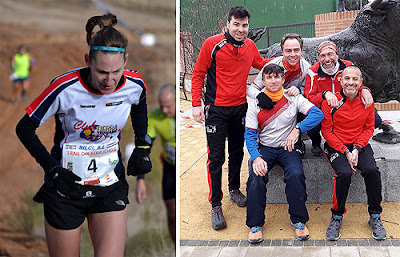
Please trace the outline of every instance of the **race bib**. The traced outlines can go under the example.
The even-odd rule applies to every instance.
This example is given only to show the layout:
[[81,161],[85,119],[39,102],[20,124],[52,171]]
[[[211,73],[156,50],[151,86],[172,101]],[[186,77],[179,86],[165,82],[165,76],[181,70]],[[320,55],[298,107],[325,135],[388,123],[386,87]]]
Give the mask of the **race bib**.
[[166,152],[166,158],[171,161],[172,161],[174,165],[175,164],[176,156],[176,147],[171,145],[167,143],[164,144],[164,145]]
[[62,166],[71,171],[83,179],[77,183],[83,185],[108,186],[117,182],[118,178],[115,173],[114,170],[119,161],[118,154],[119,147],[117,142],[110,143],[101,145],[73,144],[68,143],[63,145]]

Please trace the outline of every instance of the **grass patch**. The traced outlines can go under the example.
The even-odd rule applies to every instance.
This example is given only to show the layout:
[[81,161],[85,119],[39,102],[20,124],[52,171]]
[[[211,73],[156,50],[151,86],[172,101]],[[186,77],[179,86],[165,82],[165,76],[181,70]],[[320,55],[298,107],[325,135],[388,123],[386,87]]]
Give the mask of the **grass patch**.
[[125,252],[125,256],[128,257],[135,256],[139,257],[156,256],[175,256],[175,247],[172,241],[169,237],[168,229],[166,225],[162,225],[159,229],[152,229],[144,230],[139,233],[135,236],[128,239],[126,243]]
[[31,191],[27,191],[21,198],[20,200],[15,203],[15,208],[14,215],[6,217],[8,224],[16,231],[23,232],[28,234],[32,234],[35,228],[43,224],[43,205],[37,203],[32,200],[35,194],[35,193]]
[[[130,203],[128,213],[129,217],[134,217],[136,233],[127,239],[126,243],[125,254],[126,257],[136,256],[140,257],[157,256],[175,256],[175,246],[169,235],[167,223],[166,208],[162,198],[161,188],[163,169],[160,159],[160,155],[162,151],[161,138],[157,138],[153,143],[151,151],[150,158],[152,162],[152,171],[144,176],[147,190],[147,197],[140,206],[135,202],[135,195],[136,177],[128,176],[127,179],[130,186]],[[121,143],[121,149],[124,149],[126,144],[134,141],[134,134],[130,119],[122,132]],[[131,228],[128,224],[128,230]]]

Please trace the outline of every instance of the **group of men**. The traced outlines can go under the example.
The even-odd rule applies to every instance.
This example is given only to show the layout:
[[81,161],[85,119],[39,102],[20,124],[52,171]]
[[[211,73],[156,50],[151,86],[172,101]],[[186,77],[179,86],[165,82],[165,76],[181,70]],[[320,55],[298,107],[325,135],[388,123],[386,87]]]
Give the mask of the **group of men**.
[[[283,168],[285,188],[291,223],[297,240],[306,240],[311,236],[305,224],[309,219],[306,204],[307,197],[304,171],[302,165],[302,156],[305,150],[300,138],[301,134],[307,132],[312,142],[312,155],[322,155],[320,130],[325,140],[324,151],[334,171],[333,182],[332,215],[325,235],[330,241],[339,239],[343,215],[346,211],[345,204],[352,176],[358,168],[364,178],[368,199],[369,225],[372,229],[372,237],[378,240],[384,240],[387,236],[381,220],[381,180],[371,147],[368,143],[373,134],[374,128],[379,126],[382,121],[375,111],[372,96],[368,88],[362,85],[362,75],[360,70],[349,61],[339,59],[336,45],[330,41],[322,42],[318,48],[319,62],[311,66],[302,56],[303,42],[300,35],[292,33],[286,35],[282,38],[281,45],[283,56],[269,59],[262,58],[254,42],[246,38],[249,27],[250,14],[244,6],[234,6],[229,10],[226,32],[207,38],[203,44],[193,71],[192,84],[192,111],[194,119],[199,122],[205,122],[208,153],[207,169],[210,192],[208,199],[212,206],[211,213],[212,229],[219,230],[227,226],[222,210],[221,203],[223,195],[221,188],[222,166],[225,160],[225,142],[227,137],[229,158],[228,167],[228,177],[229,199],[241,207],[247,206],[246,225],[250,228],[248,239],[249,243],[258,243],[263,241],[262,228],[265,222],[266,197],[268,173],[276,163]],[[244,140],[252,161],[247,182],[247,198],[240,190],[240,170],[243,158]],[[251,85],[247,88],[247,79],[251,67],[261,71]],[[201,100],[205,78],[204,108]]]

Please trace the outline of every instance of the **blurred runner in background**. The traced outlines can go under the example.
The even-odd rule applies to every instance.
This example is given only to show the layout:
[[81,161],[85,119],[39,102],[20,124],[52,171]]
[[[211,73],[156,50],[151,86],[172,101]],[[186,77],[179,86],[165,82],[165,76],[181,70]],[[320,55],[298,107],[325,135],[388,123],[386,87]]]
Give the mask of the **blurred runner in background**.
[[[176,192],[176,164],[175,160],[176,156],[176,104],[175,85],[167,84],[160,88],[158,98],[160,107],[151,112],[149,116],[148,135],[154,140],[158,134],[161,138],[163,147],[163,151],[161,155],[161,161],[163,165],[162,192],[167,211],[167,215],[169,232],[172,239],[175,242]],[[137,177],[136,194],[136,199],[139,205],[146,196],[146,187],[144,181],[144,174]]]
[[11,64],[11,68],[13,69],[13,73],[10,76],[10,78],[13,82],[13,104],[18,105],[20,94],[22,95],[22,99],[25,103],[28,100],[27,95],[27,91],[30,85],[29,81],[29,77],[31,68],[35,65],[35,61],[32,56],[28,52],[27,48],[23,45],[19,45],[17,49],[17,53],[15,55],[12,59]]

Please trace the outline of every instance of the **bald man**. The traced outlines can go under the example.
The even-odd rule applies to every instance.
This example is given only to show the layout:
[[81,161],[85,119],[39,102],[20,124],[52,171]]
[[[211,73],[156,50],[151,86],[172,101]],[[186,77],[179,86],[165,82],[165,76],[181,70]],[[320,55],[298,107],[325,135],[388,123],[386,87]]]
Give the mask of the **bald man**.
[[[175,231],[176,187],[176,165],[175,161],[176,151],[176,102],[175,85],[167,84],[160,88],[158,97],[159,103],[159,108],[155,109],[149,116],[148,127],[148,135],[152,138],[153,142],[158,134],[161,138],[163,147],[163,151],[161,155],[161,160],[163,164],[162,192],[167,211],[167,215],[169,232],[172,239],[175,243]],[[144,175],[139,175],[137,180],[136,191],[135,189],[137,203],[138,201],[139,205],[146,196],[146,187],[144,181]]]
[[340,81],[342,89],[335,94],[339,104],[335,107],[330,106],[327,98],[322,104],[321,109],[324,114],[324,118],[321,124],[321,132],[326,141],[324,146],[326,155],[335,173],[333,179],[333,195],[331,212],[332,216],[326,232],[326,237],[333,241],[339,239],[343,215],[346,211],[345,204],[351,182],[351,175],[355,173],[357,168],[361,171],[366,187],[369,218],[368,224],[372,229],[372,237],[377,240],[384,240],[386,237],[386,232],[381,220],[382,206],[381,208],[382,194],[381,177],[375,161],[373,151],[368,141],[373,135],[375,118],[373,101],[367,109],[362,100],[359,91],[362,81],[362,77],[360,69],[352,64],[343,70]]

